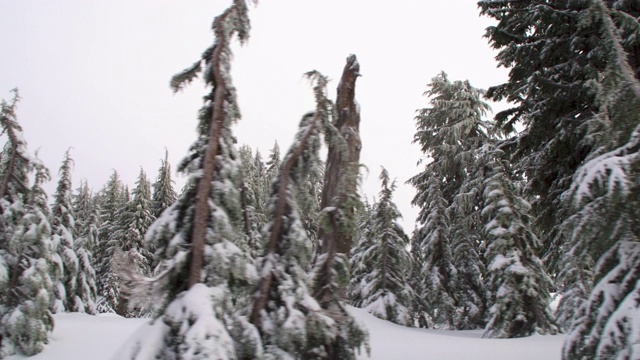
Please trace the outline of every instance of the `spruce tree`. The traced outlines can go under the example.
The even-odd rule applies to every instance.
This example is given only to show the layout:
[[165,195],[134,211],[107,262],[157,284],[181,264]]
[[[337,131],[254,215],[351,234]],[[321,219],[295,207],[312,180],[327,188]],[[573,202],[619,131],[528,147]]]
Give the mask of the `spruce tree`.
[[121,250],[135,262],[137,271],[147,276],[151,271],[150,266],[153,255],[146,249],[144,238],[147,231],[155,219],[152,213],[152,204],[150,184],[143,169],[141,169],[134,189],[132,193],[133,197],[127,204],[119,219],[121,230],[115,235],[116,247]]
[[[114,234],[113,238],[109,241],[110,247],[108,251],[113,254],[117,251],[130,260],[138,273],[145,275],[150,275],[152,271],[151,267],[153,259],[153,254],[147,248],[147,243],[145,243],[145,234],[155,219],[152,213],[152,204],[150,184],[143,169],[141,169],[132,194],[134,198],[125,203],[118,217],[118,229]],[[128,316],[139,315],[141,309],[130,309],[125,295],[121,293],[116,310],[117,314]],[[122,287],[122,281],[118,282]]]
[[263,202],[263,198],[266,197],[264,184],[266,181],[262,163],[257,163],[249,146],[245,145],[239,148],[239,152],[241,163],[242,180],[241,191],[241,202],[243,219],[241,228],[237,231],[242,233],[244,238],[242,243],[254,258],[262,253],[263,245],[261,241],[260,233],[267,220],[267,214]]
[[392,198],[395,187],[395,181],[390,181],[388,172],[383,168],[380,175],[381,187],[378,201],[373,208],[370,221],[372,238],[362,244],[366,246],[354,249],[352,261],[359,258],[367,263],[368,273],[362,282],[364,288],[356,291],[360,293],[361,299],[361,306],[376,317],[403,325],[412,325],[411,313],[410,309],[411,305],[410,301],[415,294],[409,285],[408,275],[412,265],[412,259],[406,248],[409,244],[409,239],[398,222],[401,217],[400,213]]
[[[608,56],[611,52],[596,25],[602,22],[596,21],[590,26],[584,26],[592,0],[551,2],[542,0],[523,2],[480,1],[481,14],[497,19],[497,25],[488,27],[486,35],[491,45],[499,51],[497,58],[499,65],[511,69],[506,83],[489,88],[487,95],[493,101],[509,101],[513,106],[498,113],[495,118],[503,131],[515,134],[515,125],[520,124],[523,128],[517,134],[510,152],[527,178],[526,195],[532,200],[532,212],[543,243],[542,255],[551,274],[556,275],[563,244],[568,242],[563,225],[574,211],[566,211],[563,200],[577,170],[597,147],[598,138],[590,129],[593,119],[600,112],[593,85],[600,82],[600,78],[608,64],[612,64]],[[628,53],[628,64],[635,74],[640,68],[640,40],[637,35],[637,22],[627,21],[640,15],[640,10],[634,1],[605,1],[606,7],[615,9],[615,20],[619,25],[618,33],[625,39],[618,45]],[[603,254],[604,248],[595,258]]]
[[114,249],[112,246],[112,240],[119,228],[119,214],[121,210],[126,204],[123,203],[123,194],[124,190],[117,171],[114,170],[111,175],[107,183],[101,191],[99,195],[100,205],[100,226],[98,229],[98,249],[96,259],[96,267],[98,302],[97,304],[99,312],[114,312],[117,308],[119,296],[119,285],[112,268],[111,263],[114,253]]
[[356,239],[354,242],[354,247],[350,257],[350,276],[348,296],[351,305],[357,307],[362,307],[364,291],[369,281],[369,277],[371,266],[370,258],[366,257],[366,250],[372,246],[372,240],[376,237],[373,232],[373,210],[376,205],[374,198],[374,203],[372,204],[365,200],[362,207],[357,213],[358,225]]
[[[416,309],[417,315],[430,309],[444,323],[435,325],[465,329],[482,326],[486,301],[486,292],[480,279],[484,278],[482,260],[478,253],[481,245],[479,224],[470,220],[478,217],[478,209],[469,198],[470,186],[475,180],[469,177],[474,171],[481,147],[490,140],[488,133],[489,123],[482,118],[490,108],[482,99],[483,91],[471,86],[468,81],[450,81],[446,73],[442,72],[432,79],[425,95],[429,96],[429,107],[418,110],[414,140],[432,161],[424,165],[424,170],[407,181],[418,190],[411,204],[421,207],[411,245],[422,259],[416,259],[416,263],[425,264],[422,272],[413,270],[420,277],[423,290],[431,289],[429,294],[423,294],[422,304],[427,309]],[[442,313],[436,309],[446,309]]]
[[154,218],[158,218],[164,210],[173,204],[177,200],[177,195],[173,187],[174,182],[171,177],[171,167],[168,161],[168,151],[166,151],[165,156],[161,163],[156,180],[153,184],[152,206],[152,214]]
[[[348,317],[343,318],[347,323],[336,329],[334,315],[327,313],[312,295],[308,276],[305,271],[311,260],[313,253],[308,232],[305,228],[300,206],[301,198],[314,198],[314,194],[307,191],[305,184],[315,176],[321,142],[321,134],[326,133],[332,117],[331,103],[326,97],[326,78],[314,70],[306,75],[314,82],[317,110],[303,116],[293,144],[283,160],[279,174],[272,186],[271,221],[265,228],[266,251],[264,256],[258,259],[260,278],[250,320],[260,331],[266,358],[289,358],[322,359],[333,358],[338,354],[343,358],[354,358],[354,352],[366,343],[366,333]],[[335,345],[338,338],[345,342],[338,341],[339,347]]]
[[449,222],[447,214],[447,202],[443,197],[441,190],[440,183],[435,177],[431,177],[427,181],[420,196],[419,201],[426,205],[421,212],[427,216],[419,218],[422,226],[414,232],[412,245],[420,250],[421,258],[415,260],[416,264],[420,269],[417,281],[416,294],[427,308],[417,310],[428,315],[429,322],[438,328],[454,329],[459,321],[457,309],[458,305],[457,296],[459,283],[457,279],[458,272],[454,264],[449,236]]
[[248,9],[244,0],[235,0],[231,6],[214,19],[214,43],[193,66],[174,76],[171,82],[172,88],[177,91],[203,72],[204,81],[211,89],[200,112],[197,139],[178,169],[188,175],[186,190],[177,200],[148,230],[146,241],[157,244],[156,237],[170,239],[165,248],[159,248],[156,253],[162,255],[161,272],[152,280],[137,275],[131,266],[127,266],[119,273],[132,285],[127,290],[131,301],[152,296],[154,304],[159,307],[153,327],[135,337],[117,356],[123,359],[137,359],[153,357],[189,359],[213,358],[218,359],[255,358],[261,349],[259,336],[252,325],[234,309],[246,302],[246,293],[256,276],[255,269],[249,262],[249,257],[229,239],[237,239],[233,223],[241,219],[240,192],[237,186],[240,165],[231,126],[240,116],[230,72],[231,42],[236,36],[242,44],[248,39],[249,31]]
[[74,312],[83,310],[84,307],[78,292],[78,276],[80,264],[78,257],[75,250],[75,232],[76,222],[73,204],[71,177],[71,168],[73,164],[69,150],[67,150],[60,168],[58,185],[54,197],[54,202],[52,208],[52,221],[53,241],[54,247],[63,261],[63,270],[62,277],[56,289],[56,303],[53,308],[54,312],[61,312],[65,311]]
[[[46,194],[42,188],[42,183],[49,180],[49,173],[39,160],[30,156],[16,116],[16,108],[19,96],[16,88],[11,102],[1,101],[0,106],[0,134],[6,135],[7,140],[0,154],[0,358],[19,353],[30,356],[40,352],[48,341],[48,336],[54,325],[50,307],[53,300],[53,280],[49,274],[60,268],[61,261],[53,251],[51,239],[51,226],[48,219],[47,199]],[[35,169],[35,184],[29,188],[29,173]]]
[[86,180],[81,182],[74,199],[73,206],[76,217],[76,237],[74,245],[79,261],[79,268],[77,280],[78,298],[76,311],[92,314],[97,313],[96,302],[97,293],[96,286],[96,282],[95,259],[94,255],[97,250],[99,219],[99,214],[87,183]]
[[592,358],[633,359],[639,356],[636,344],[639,332],[637,321],[640,310],[638,299],[638,282],[640,278],[640,236],[640,171],[640,83],[633,60],[637,52],[628,51],[624,48],[635,41],[640,33],[640,25],[637,20],[626,13],[630,8],[624,3],[611,5],[598,0],[593,0],[581,19],[583,28],[596,31],[607,63],[595,81],[590,84],[594,91],[598,113],[589,121],[588,135],[595,139],[595,148],[575,174],[569,190],[565,195],[565,206],[573,211],[566,222],[566,229],[570,232],[572,249],[584,248],[585,253],[597,260],[593,275],[595,285],[593,290],[574,318],[573,328],[563,350],[563,359],[588,359]]
[[529,336],[535,333],[546,334],[556,334],[558,330],[548,309],[550,300],[549,289],[552,283],[545,271],[542,263],[537,254],[540,244],[532,229],[531,218],[528,213],[530,206],[524,199],[517,194],[502,151],[497,149],[490,154],[492,158],[487,165],[490,170],[485,181],[483,217],[486,219],[485,234],[487,241],[486,255],[488,263],[489,286],[494,294],[484,337],[509,338]]

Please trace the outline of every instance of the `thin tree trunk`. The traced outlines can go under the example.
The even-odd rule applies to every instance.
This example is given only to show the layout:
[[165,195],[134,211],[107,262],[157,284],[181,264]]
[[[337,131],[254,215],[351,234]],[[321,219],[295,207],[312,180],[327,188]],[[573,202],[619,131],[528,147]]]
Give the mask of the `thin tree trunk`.
[[[298,161],[306,145],[308,139],[315,129],[319,120],[319,114],[315,113],[313,122],[312,122],[300,141],[300,145],[295,151],[292,156],[287,158],[285,163],[279,176],[278,201],[276,205],[276,210],[266,253],[266,258],[272,258],[272,254],[276,253],[278,241],[282,236],[282,223],[285,216],[287,201],[287,189],[293,167]],[[250,322],[257,326],[261,330],[260,319],[261,312],[266,306],[269,293],[269,289],[273,280],[273,273],[270,272],[261,278],[258,287],[258,291],[250,317]]]
[[[348,256],[350,252],[353,239],[353,232],[346,231],[340,226],[353,219],[354,213],[353,204],[349,204],[348,197],[355,194],[357,190],[357,182],[361,144],[359,133],[359,126],[360,120],[359,107],[355,101],[355,82],[359,75],[359,64],[355,55],[349,55],[341,80],[338,86],[336,104],[337,118],[334,125],[345,141],[346,148],[342,148],[335,140],[329,145],[321,202],[321,210],[331,209],[328,213],[330,227],[321,229],[319,237],[322,241],[321,253],[342,253]],[[340,211],[342,216],[338,218]]]
[[204,252],[205,240],[210,213],[208,202],[210,195],[215,168],[215,161],[219,146],[222,129],[224,125],[225,114],[224,107],[225,96],[227,92],[226,81],[223,77],[221,66],[222,62],[222,50],[228,45],[222,43],[226,41],[223,26],[224,20],[232,11],[234,4],[214,21],[214,30],[216,38],[219,43],[214,48],[211,58],[215,87],[214,91],[212,116],[209,131],[209,138],[203,162],[202,175],[197,188],[193,228],[191,242],[191,257],[188,281],[188,289],[201,281],[201,274],[204,263]]

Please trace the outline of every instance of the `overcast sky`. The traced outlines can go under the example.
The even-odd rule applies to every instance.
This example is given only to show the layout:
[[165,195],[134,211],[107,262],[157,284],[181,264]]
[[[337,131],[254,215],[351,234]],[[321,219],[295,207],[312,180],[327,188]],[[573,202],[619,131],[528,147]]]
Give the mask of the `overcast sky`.
[[[53,191],[64,152],[69,146],[75,162],[74,189],[85,177],[96,192],[106,181],[114,168],[120,173],[124,182],[132,188],[140,168],[154,181],[166,146],[173,169],[195,138],[196,117],[205,89],[199,81],[177,95],[170,92],[169,81],[172,75],[193,63],[212,42],[211,22],[231,1],[190,0],[0,0],[0,98],[10,99],[9,90],[18,86],[23,99],[19,105],[18,116],[31,152],[39,149],[41,157],[55,177],[48,188]],[[484,88],[506,81],[506,70],[496,68],[495,55],[482,34],[492,20],[480,16],[475,1],[469,0],[262,0],[249,11],[252,23],[251,38],[245,47],[236,46],[233,73],[243,118],[234,130],[239,142],[260,149],[264,159],[277,139],[283,153],[290,144],[301,116],[314,107],[312,91],[302,74],[314,68],[333,79],[329,86],[332,99],[347,56],[355,53],[360,61],[362,77],[357,82],[356,97],[361,106],[362,162],[370,169],[363,190],[370,198],[379,191],[378,173],[383,165],[398,182],[395,200],[403,215],[405,230],[411,233],[418,210],[409,204],[415,192],[405,181],[420,171],[416,164],[423,155],[412,141],[415,130],[415,110],[427,106],[428,99],[422,95],[429,80],[442,70],[453,80],[469,80],[474,87]],[[173,173],[180,187],[184,181]]]

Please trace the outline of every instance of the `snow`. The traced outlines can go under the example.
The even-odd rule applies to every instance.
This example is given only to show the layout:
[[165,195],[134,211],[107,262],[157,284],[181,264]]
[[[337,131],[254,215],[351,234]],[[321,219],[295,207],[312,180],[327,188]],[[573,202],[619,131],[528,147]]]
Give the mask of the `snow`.
[[[364,324],[370,333],[371,349],[371,360],[401,359],[406,360],[440,359],[455,360],[481,359],[504,360],[555,360],[561,358],[561,349],[566,335],[535,335],[530,337],[513,339],[482,339],[483,330],[465,331],[451,331],[408,328],[373,317],[364,310],[348,307],[358,321]],[[148,326],[149,319],[129,319],[110,314],[94,316],[77,313],[65,313],[54,315],[56,325],[50,341],[43,352],[28,359],[31,360],[83,360],[87,359],[98,360],[111,359],[116,352],[139,328]],[[27,357],[17,355],[8,357],[7,360],[27,359]],[[363,351],[358,359],[369,359]]]

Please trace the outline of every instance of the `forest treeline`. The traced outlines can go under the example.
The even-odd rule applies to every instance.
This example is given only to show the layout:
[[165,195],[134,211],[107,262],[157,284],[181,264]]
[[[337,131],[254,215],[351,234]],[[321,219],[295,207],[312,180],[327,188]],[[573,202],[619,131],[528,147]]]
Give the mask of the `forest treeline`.
[[[427,106],[416,113],[414,139],[425,156],[418,173],[407,181],[417,190],[412,204],[420,209],[415,229],[410,235],[398,224],[401,215],[392,197],[397,184],[383,167],[380,173],[381,190],[370,203],[359,196],[360,113],[354,95],[360,68],[355,55],[348,56],[335,101],[330,100],[326,77],[315,70],[307,73],[317,107],[302,117],[292,144],[285,153],[276,143],[265,159],[248,145],[238,147],[231,128],[241,117],[231,76],[232,41],[247,42],[250,28],[246,1],[237,0],[213,22],[214,42],[194,64],[171,78],[171,89],[178,91],[200,76],[210,90],[199,113],[196,139],[176,169],[188,178],[183,189],[175,189],[166,153],[153,183],[142,168],[131,190],[114,171],[108,182],[95,192],[85,181],[73,188],[71,151],[65,152],[58,174],[58,185],[51,201],[41,185],[52,179],[49,170],[29,151],[16,115],[18,91],[0,106],[0,126],[5,144],[0,155],[0,358],[16,353],[32,355],[42,351],[54,326],[53,314],[62,312],[115,313],[129,317],[147,316],[156,319],[119,351],[118,358],[217,359],[353,359],[370,348],[367,331],[347,312],[347,304],[367,309],[372,315],[406,326],[455,330],[484,329],[484,337],[508,338],[568,332],[562,359],[637,359],[640,263],[640,5],[635,1],[578,0],[563,2],[533,1],[479,1],[480,14],[497,20],[484,34],[497,52],[498,65],[510,69],[508,81],[484,90],[440,72],[426,85]],[[489,101],[507,101],[510,107],[489,119]],[[551,292],[560,299],[556,312],[550,310]],[[327,148],[327,160],[320,158],[321,147]]]

